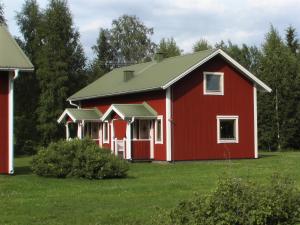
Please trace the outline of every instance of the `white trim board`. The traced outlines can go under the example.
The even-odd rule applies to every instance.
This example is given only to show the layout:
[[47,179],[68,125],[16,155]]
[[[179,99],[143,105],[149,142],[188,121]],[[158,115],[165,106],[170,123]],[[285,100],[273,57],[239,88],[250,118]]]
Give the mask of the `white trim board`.
[[111,105],[109,108],[104,114],[101,118],[102,121],[106,120],[110,113],[113,111],[119,115],[124,121],[125,119],[125,115],[118,110],[114,105]]
[[[218,144],[229,143],[239,143],[239,116],[235,115],[217,115],[216,120],[217,118],[217,142]],[[220,121],[223,120],[235,120],[235,139],[231,139],[225,140],[226,139],[221,139],[220,128]]]
[[223,50],[219,49],[218,49],[210,55],[199,62],[172,80],[170,81],[166,84],[162,86],[163,89],[167,89],[168,88],[176,82],[187,75],[194,70],[200,66],[207,62],[214,57],[218,55],[220,55],[224,57],[227,60],[234,66],[238,69],[248,78],[260,87],[265,91],[267,92],[271,92],[273,90],[249,71],[232,58],[226,53]]
[[[203,71],[203,94],[206,95],[224,95],[224,73],[222,72],[209,72],[205,71],[204,73]],[[206,88],[207,80],[206,76],[208,75],[216,75],[220,76],[220,91],[207,91]]]

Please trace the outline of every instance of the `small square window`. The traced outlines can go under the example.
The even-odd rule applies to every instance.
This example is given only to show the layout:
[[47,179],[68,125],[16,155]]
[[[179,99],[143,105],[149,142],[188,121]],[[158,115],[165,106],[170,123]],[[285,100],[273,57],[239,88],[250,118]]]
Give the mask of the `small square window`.
[[238,116],[217,116],[217,130],[218,138],[217,142],[220,143],[238,143]]
[[222,95],[224,94],[224,90],[223,88],[224,84],[223,79],[223,73],[215,72],[204,72],[204,88],[203,86],[204,94],[207,95]]

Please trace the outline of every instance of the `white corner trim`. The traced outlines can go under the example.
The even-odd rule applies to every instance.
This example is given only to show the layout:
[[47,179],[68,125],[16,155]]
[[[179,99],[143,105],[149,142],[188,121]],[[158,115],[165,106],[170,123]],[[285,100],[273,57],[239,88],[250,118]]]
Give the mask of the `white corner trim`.
[[[163,139],[164,135],[163,130],[163,115],[159,115],[155,121],[155,133],[154,131],[155,135],[153,136],[155,136],[154,141],[155,139],[155,144],[163,144]],[[157,121],[160,120],[161,120],[161,136],[160,140],[161,138],[160,142],[158,139],[157,141],[157,128],[158,130],[157,124],[158,126]]]
[[172,159],[172,148],[171,144],[172,142],[171,137],[172,139],[171,130],[171,88],[167,88],[166,93],[166,128],[166,159],[167,161],[171,161]]
[[9,132],[9,143],[8,166],[8,174],[13,174],[14,172],[14,130],[14,118],[13,120],[14,112],[14,75],[11,73],[9,73],[8,85],[9,87],[9,107],[8,105],[9,109]]
[[[107,144],[109,143],[109,139],[110,135],[109,136],[110,132],[110,125],[108,121],[104,121],[102,124],[102,142],[103,144]],[[107,128],[107,139],[105,139],[105,135],[104,134],[106,130]],[[105,125],[106,124],[107,124],[106,129],[104,129]]]
[[129,121],[127,121],[126,128],[126,158],[127,160],[131,160],[132,159],[131,148],[131,122]]
[[213,53],[196,64],[172,80],[170,81],[166,84],[161,87],[164,89],[166,89],[179,80],[184,77],[191,72],[208,61],[214,57],[219,54],[223,56],[226,59],[233,65],[241,71],[247,77],[262,88],[264,90],[267,92],[271,92],[273,90],[272,89],[250,72],[236,61],[232,58],[226,53],[223,50],[219,49],[213,52]]
[[[218,144],[227,143],[239,143],[239,116],[233,115],[219,115],[215,118],[217,119],[217,142]],[[235,139],[231,140],[225,140],[220,138],[220,121],[223,120],[235,120]]]
[[125,119],[125,115],[118,110],[114,105],[111,105],[109,108],[104,114],[101,118],[102,121],[105,121],[111,112],[113,111],[119,115],[123,120]]
[[[222,72],[210,72],[207,71],[203,72],[203,94],[206,95],[224,95],[224,73]],[[210,92],[212,91],[207,91],[206,88],[207,79],[206,76],[208,75],[216,75],[220,76],[220,91]]]
[[65,109],[65,110],[62,114],[57,121],[59,123],[61,123],[64,118],[66,115],[70,117],[74,123],[75,121],[76,123],[76,118],[67,110],[69,109]]
[[258,133],[257,116],[257,89],[255,85],[253,87],[253,97],[254,107],[253,105],[254,111],[254,158],[258,158]]

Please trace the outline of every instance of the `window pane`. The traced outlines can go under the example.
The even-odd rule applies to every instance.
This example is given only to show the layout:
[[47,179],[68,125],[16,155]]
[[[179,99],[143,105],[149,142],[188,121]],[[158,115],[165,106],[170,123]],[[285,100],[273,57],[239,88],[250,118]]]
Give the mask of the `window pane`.
[[103,123],[103,137],[104,141],[108,141],[108,123],[104,122],[106,123]]
[[132,139],[139,139],[139,132],[137,131],[139,131],[138,127],[139,128],[138,124],[138,120],[135,120],[132,125]]
[[91,123],[91,135],[92,139],[98,139],[99,125],[98,123]]
[[88,122],[87,121],[84,125],[84,136],[90,138],[91,137],[90,134],[90,123]]
[[220,120],[220,139],[235,139],[235,120],[231,119],[233,120]]
[[222,76],[218,75],[207,74],[206,77],[206,91],[210,91],[214,92],[217,91],[221,91],[220,83],[220,79],[221,77]]
[[139,135],[140,135],[139,139],[149,139],[149,135],[150,131],[149,121],[145,120],[140,120],[139,126],[140,126],[139,132],[140,131]]
[[161,128],[162,122],[161,124],[161,119],[158,119],[157,122],[157,127],[156,125],[157,130],[156,131],[156,139],[157,141],[161,141]]

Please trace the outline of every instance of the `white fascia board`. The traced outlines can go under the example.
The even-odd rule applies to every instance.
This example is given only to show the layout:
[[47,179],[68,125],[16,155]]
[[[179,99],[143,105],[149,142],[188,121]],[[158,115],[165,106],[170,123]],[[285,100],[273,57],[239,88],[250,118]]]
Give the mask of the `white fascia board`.
[[119,115],[123,120],[125,119],[125,115],[118,110],[114,105],[111,105],[109,108],[104,114],[101,118],[101,121],[105,121],[111,112],[113,111]]
[[272,89],[260,80],[254,75],[236,61],[232,58],[226,53],[223,50],[219,49],[218,49],[210,55],[199,62],[172,80],[163,86],[161,87],[164,89],[166,89],[182,78],[184,77],[194,70],[208,61],[214,57],[219,54],[223,56],[226,59],[233,65],[241,71],[242,73],[256,84],[261,87],[264,91],[269,92],[273,91],[272,90]]
[[74,122],[76,122],[76,118],[66,109],[63,113],[59,118],[57,121],[58,123],[62,123],[61,122],[67,114],[73,121]]

